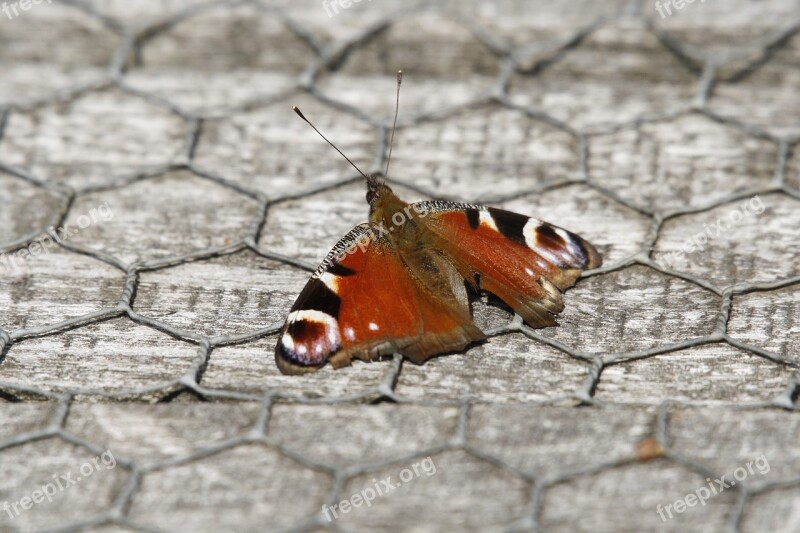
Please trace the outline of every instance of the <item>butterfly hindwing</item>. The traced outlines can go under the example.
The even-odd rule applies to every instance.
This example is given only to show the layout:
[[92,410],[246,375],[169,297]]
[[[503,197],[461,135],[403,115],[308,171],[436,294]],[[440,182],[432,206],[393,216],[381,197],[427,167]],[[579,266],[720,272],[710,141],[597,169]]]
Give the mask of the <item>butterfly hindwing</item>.
[[601,256],[591,244],[573,233],[545,222],[508,211],[482,206],[441,201],[429,201],[415,204],[415,209],[427,214],[425,220],[427,228],[437,236],[439,246],[451,259],[465,279],[472,279],[476,273],[480,288],[495,294],[515,310],[530,326],[539,327],[555,325],[555,316],[563,310],[562,291],[573,285],[583,270],[598,267],[602,261]]
[[330,361],[335,368],[346,365],[354,358],[372,360],[398,351],[416,362],[422,362],[432,354],[459,350],[471,342],[483,338],[483,334],[471,322],[466,292],[458,272],[439,253],[429,252],[422,258],[429,275],[411,270],[391,243],[372,232],[366,223],[354,229],[334,247],[304,288],[291,310],[276,346],[276,362],[283,373],[296,374],[315,370]]

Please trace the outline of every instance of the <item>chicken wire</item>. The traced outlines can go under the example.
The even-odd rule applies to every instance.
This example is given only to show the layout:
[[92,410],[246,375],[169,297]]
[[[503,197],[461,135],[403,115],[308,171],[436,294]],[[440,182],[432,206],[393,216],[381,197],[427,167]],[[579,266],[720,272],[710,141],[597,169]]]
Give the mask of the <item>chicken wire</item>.
[[[302,7],[308,10],[317,9],[308,26],[298,6],[250,2],[197,3],[190,6],[167,4],[170,16],[149,18],[147,24],[131,23],[119,14],[124,8],[64,1],[61,9],[77,17],[88,17],[119,39],[109,66],[98,79],[75,84],[71,82],[41,97],[11,99],[0,112],[0,143],[12,147],[0,152],[0,170],[9,182],[26,184],[36,194],[47,194],[51,202],[35,214],[47,223],[8,236],[0,252],[14,255],[48,234],[62,251],[55,251],[51,268],[58,269],[58,262],[67,256],[80,255],[109,266],[124,278],[116,303],[61,320],[50,319],[47,324],[0,329],[0,394],[9,403],[45,401],[53,408],[42,427],[6,435],[0,440],[0,456],[15,457],[13,453],[41,442],[59,441],[99,455],[107,444],[67,428],[69,418],[86,402],[121,402],[133,406],[141,402],[177,404],[214,401],[257,408],[248,429],[185,453],[149,461],[122,454],[116,460],[129,474],[116,487],[108,488],[110,503],[102,509],[65,524],[32,522],[19,527],[66,531],[99,530],[102,525],[120,530],[152,531],[181,529],[172,522],[146,519],[140,510],[133,518],[130,512],[143,491],[147,480],[162,472],[166,476],[178,469],[256,445],[293,462],[301,470],[321,474],[330,484],[321,501],[332,505],[348,496],[354,480],[393,468],[398,469],[426,456],[449,457],[460,454],[514,479],[503,481],[502,487],[520,484],[524,502],[519,515],[485,525],[509,530],[554,529],[567,526],[555,518],[545,519],[548,497],[576,480],[656,464],[676,465],[702,477],[722,475],[713,461],[699,459],[673,448],[669,425],[674,410],[707,406],[709,402],[667,398],[657,402],[615,401],[613,395],[597,398],[606,370],[618,368],[630,369],[665,355],[705,347],[725,345],[763,361],[781,377],[780,391],[769,398],[756,401],[721,401],[725,416],[759,416],[763,413],[795,411],[798,392],[797,365],[791,326],[797,298],[790,292],[798,285],[797,222],[796,212],[800,194],[796,186],[794,151],[799,133],[790,125],[772,129],[764,117],[755,112],[752,123],[721,105],[715,107],[713,98],[718,86],[727,83],[734,85],[755,75],[784,50],[797,60],[796,36],[800,20],[780,21],[763,34],[749,39],[746,45],[710,53],[700,45],[682,40],[681,28],[664,27],[650,11],[649,3],[624,2],[615,10],[610,4],[602,15],[566,34],[554,36],[542,45],[497,36],[503,25],[483,27],[484,19],[454,5],[406,6],[355,5],[351,8],[381,13],[344,38],[335,34],[332,45],[319,30],[323,7]],[[566,138],[577,154],[579,172],[573,175],[553,176],[514,188],[484,186],[475,197],[452,186],[443,187],[436,181],[423,185],[403,178],[402,160],[395,159],[389,182],[412,194],[504,205],[525,197],[555,195],[577,190],[602,198],[644,222],[641,242],[622,257],[611,257],[601,269],[587,273],[575,289],[567,293],[562,333],[553,334],[545,330],[532,330],[510,314],[498,314],[478,302],[481,324],[491,341],[479,349],[490,350],[508,337],[528,339],[529,347],[574,361],[583,372],[575,388],[542,398],[518,397],[510,393],[506,399],[502,389],[493,396],[484,392],[454,388],[426,395],[424,375],[431,367],[446,360],[455,364],[442,372],[459,372],[458,355],[451,355],[420,367],[409,366],[398,356],[383,364],[359,365],[338,372],[357,382],[327,391],[319,379],[303,383],[304,377],[290,378],[302,383],[289,385],[289,381],[272,381],[266,390],[208,385],[206,377],[216,355],[228,347],[246,346],[275,339],[283,320],[231,333],[191,327],[191,323],[156,318],[140,309],[142,277],[194,263],[202,264],[241,256],[252,262],[273,261],[279,270],[310,273],[316,266],[312,258],[318,253],[292,253],[291,247],[271,246],[270,236],[291,230],[270,225],[270,219],[287,206],[303,210],[304,217],[317,218],[311,209],[299,207],[310,197],[340,193],[350,187],[361,187],[359,177],[336,166],[335,177],[324,176],[321,184],[310,179],[266,190],[217,169],[199,156],[210,141],[219,143],[227,118],[244,114],[295,101],[315,102],[334,113],[350,116],[375,134],[368,170],[379,169],[385,164],[391,120],[389,109],[376,115],[371,108],[391,100],[371,89],[355,98],[335,96],[341,85],[320,89],[320,80],[331,81],[352,56],[362,61],[372,54],[403,55],[399,45],[381,40],[395,27],[409,21],[421,20],[420,33],[406,38],[423,44],[431,23],[425,18],[433,14],[458,24],[472,35],[471,46],[481,47],[493,60],[473,65],[477,76],[492,81],[472,95],[455,94],[445,98],[433,91],[411,96],[412,101],[430,99],[431,105],[420,110],[408,110],[403,102],[397,142],[416,126],[442,123],[489,108],[511,113]],[[194,105],[185,93],[178,95],[179,105],[162,90],[149,91],[128,78],[151,57],[157,64],[159,56],[149,56],[146,49],[162,36],[210,12],[223,13],[240,9],[265,17],[306,45],[310,63],[291,66],[293,82],[268,94],[243,99],[232,96],[237,102],[212,106]],[[689,99],[681,109],[648,109],[620,119],[599,121],[588,125],[550,114],[547,106],[525,103],[520,85],[538,79],[580,47],[586,39],[619,21],[636,22],[694,79]],[[67,175],[52,177],[41,172],[41,154],[32,158],[14,158],[24,144],[24,134],[14,141],[15,126],[27,126],[25,119],[50,106],[62,108],[98,94],[114,94],[160,108],[181,124],[179,136],[183,137],[181,148],[159,164],[128,166],[109,178],[74,182]],[[122,198],[133,188],[167,176],[176,181],[193,179],[187,188],[209,183],[207,194],[212,197],[216,191],[226,191],[224,199],[241,198],[235,202],[222,201],[228,210],[243,209],[241,202],[248,201],[243,232],[209,246],[196,246],[193,240],[185,253],[163,253],[158,257],[130,256],[123,243],[103,242],[104,234],[88,242],[64,238],[57,229],[77,220],[76,204],[94,206],[81,201],[87,198]],[[614,149],[629,141],[636,147],[659,135],[668,137],[670,128],[691,127],[703,121],[723,128],[743,143],[756,143],[754,154],[763,154],[775,171],[756,186],[738,184],[728,191],[691,190],[701,198],[678,201],[658,198],[639,198],[634,191],[595,179],[593,175],[598,168],[592,159],[608,142]],[[646,447],[632,448],[637,453],[615,458],[598,457],[596,464],[568,467],[541,476],[500,454],[485,450],[469,430],[472,413],[509,401],[530,411],[584,407],[598,419],[607,410],[628,409],[647,413],[652,441],[644,440],[657,450],[649,454]],[[452,410],[454,423],[451,435],[440,442],[394,455],[334,466],[295,450],[294,446],[272,436],[272,410],[286,406],[305,406],[319,410],[339,406],[358,406],[358,410],[380,410],[393,420],[392,406]],[[32,371],[25,359],[55,348],[43,343],[17,356],[29,344],[54,337],[103,335],[99,328],[122,323],[138,324],[171,337],[170,351],[189,344],[195,352],[187,369],[156,384],[132,387],[122,383],[101,387],[56,384],[33,375],[28,382],[24,376]],[[712,327],[703,335],[679,335],[687,338],[647,344],[632,341],[622,346],[593,346],[590,339],[580,339],[581,301],[580,291],[603,288],[591,282],[612,277],[616,286],[632,275],[646,292],[649,275],[667,279],[693,294],[705,294],[709,302],[685,303],[679,309],[691,324],[693,306],[703,310],[705,305],[715,308]],[[711,216],[722,208],[744,204],[757,196],[773,200],[766,214],[787,231],[776,241],[785,245],[783,250],[754,249],[779,266],[755,264],[752,269],[764,268],[765,275],[744,281],[724,270],[716,277],[705,275],[715,271],[694,268],[690,260],[673,267],[664,257],[663,233],[666,227],[681,246],[687,234],[679,224],[691,217]],[[775,307],[777,314],[788,314],[789,333],[782,345],[742,341],[741,335],[730,335],[729,326],[736,301],[749,295],[767,295],[766,303],[757,301],[754,309],[759,309]],[[790,489],[796,502],[800,476],[795,470],[790,475],[751,487],[731,489],[735,496],[722,523],[732,530],[742,529],[746,511],[756,513],[752,507],[761,495]],[[348,526],[326,520],[317,510],[300,519],[257,525],[242,517],[240,523],[224,523],[228,526],[248,530],[271,525],[276,529],[307,531],[320,529],[349,530]],[[11,294],[10,305],[25,299],[25,276],[3,284],[2,291]],[[424,77],[424,59],[418,73],[401,64],[408,73],[404,90],[410,92],[415,76]],[[788,442],[797,442],[794,417],[775,422],[790,428]],[[61,11],[49,15],[44,4],[36,8],[55,25],[64,16]],[[360,526],[402,529],[402,521],[379,522]],[[334,158],[320,140],[311,157]],[[662,500],[667,504],[694,487],[666,492]],[[375,381],[365,386],[352,377],[362,370]],[[289,301],[278,299],[276,312],[279,317],[287,312]],[[12,195],[1,200],[7,206],[20,203],[25,197]],[[269,57],[266,68],[282,69],[281,58]],[[315,234],[303,235],[301,216],[297,241],[314,240]],[[507,11],[493,19],[507,22],[514,17],[514,11]],[[786,290],[789,296],[772,305],[769,295],[783,295]],[[611,67],[626,60],[622,55],[608,58]],[[598,242],[604,252],[614,249],[615,242]],[[8,489],[0,497],[12,500],[20,496]],[[343,8],[331,24],[352,14]],[[263,349],[263,356],[273,367],[271,350]],[[317,122],[328,120],[324,115],[306,113]],[[778,442],[772,454],[784,454],[784,446]],[[457,64],[452,65],[455,79],[463,76]],[[288,285],[298,291],[302,284],[293,278]],[[664,130],[648,126],[665,124],[679,124]],[[367,206],[363,203],[354,214],[363,217]],[[619,321],[620,314],[609,309],[609,317]],[[452,493],[458,489],[458,482],[445,486]],[[796,118],[797,104],[785,112]],[[765,336],[781,336],[779,326]],[[275,465],[270,475],[281,476],[281,469]],[[470,150],[470,138],[457,140]],[[36,508],[23,515],[21,521],[38,512]],[[11,76],[26,76],[22,69],[11,72]],[[2,527],[15,528],[21,523],[12,521]],[[735,262],[723,256],[717,265]],[[725,373],[725,366],[717,364],[715,372]],[[489,369],[484,379],[497,379]],[[714,146],[701,145],[698,149],[712,151]],[[260,286],[252,290],[269,292],[269,287]],[[151,311],[159,300],[147,301]],[[500,497],[497,505],[503,510],[506,503]],[[212,57],[210,71],[219,69]],[[632,140],[625,136],[630,131],[637,132]],[[632,447],[642,439],[630,437]],[[478,142],[492,142],[491,134]],[[416,372],[414,379],[403,377],[410,372]],[[585,433],[586,443],[592,442],[592,435]],[[621,310],[627,316],[638,309]],[[543,215],[552,222],[574,228]],[[573,343],[570,335],[577,335],[580,340]],[[682,522],[680,527],[690,527],[692,522]],[[402,148],[394,146],[398,159]],[[677,253],[679,263],[687,255]],[[288,53],[287,64],[296,58]],[[390,70],[383,77],[393,80]],[[753,238],[742,229],[743,238]],[[720,184],[727,179],[723,170]],[[557,419],[562,411],[552,411]],[[611,155],[609,161],[621,164]],[[311,417],[314,411],[301,411]],[[362,49],[366,56],[355,56]],[[15,191],[13,184],[4,190]],[[789,1],[781,4],[797,7]],[[333,379],[330,371],[324,379]],[[174,368],[168,364],[165,373]],[[605,309],[601,302],[596,309]],[[769,502],[762,506],[769,511]],[[624,522],[615,525],[624,529]],[[689,17],[688,10],[680,16]]]

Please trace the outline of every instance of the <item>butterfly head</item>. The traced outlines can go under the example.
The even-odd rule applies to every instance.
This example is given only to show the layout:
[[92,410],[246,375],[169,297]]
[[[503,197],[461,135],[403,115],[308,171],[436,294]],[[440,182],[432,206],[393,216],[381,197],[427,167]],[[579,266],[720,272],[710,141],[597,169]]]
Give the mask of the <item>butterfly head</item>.
[[375,174],[370,174],[366,176],[367,191],[366,196],[367,201],[372,207],[381,196],[386,194],[386,190],[391,191],[388,186],[386,186],[384,181]]
[[394,229],[394,226],[398,226],[397,221],[393,221],[393,217],[398,217],[397,213],[401,213],[403,221],[407,215],[403,214],[407,211],[408,205],[405,201],[401,200],[383,180],[372,175],[367,181],[368,188],[366,198],[370,206],[369,217],[371,225],[383,226]]
[[377,175],[368,175],[366,179],[367,187],[366,199],[370,206],[371,212],[382,205],[398,203],[405,205],[394,193],[390,187],[385,182],[382,178]]

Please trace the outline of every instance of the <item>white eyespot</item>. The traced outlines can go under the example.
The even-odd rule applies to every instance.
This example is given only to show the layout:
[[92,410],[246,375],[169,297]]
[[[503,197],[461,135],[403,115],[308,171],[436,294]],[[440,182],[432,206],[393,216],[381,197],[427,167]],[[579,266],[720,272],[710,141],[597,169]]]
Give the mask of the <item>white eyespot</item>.
[[523,235],[526,244],[529,248],[534,249],[537,247],[537,239],[536,230],[540,225],[540,221],[532,218],[530,218],[527,222],[523,228]]
[[[338,321],[333,317],[323,312],[316,310],[299,310],[289,314],[287,318],[287,323],[303,321],[313,322],[324,325],[326,338],[330,347],[337,348],[340,346],[340,338]],[[291,345],[286,342],[287,333],[282,337],[282,341],[288,349],[294,349],[295,353],[304,356],[307,352],[307,348],[305,344],[296,343],[291,338]]]
[[328,272],[324,272],[319,278],[329,289],[335,293],[338,293],[339,276],[337,276]]
[[489,211],[483,210],[479,210],[479,220],[480,224],[485,225],[490,228],[496,231],[499,231],[497,226],[492,216]]
[[583,253],[578,245],[570,235],[568,232],[561,228],[556,228],[556,232],[565,242],[567,247],[571,254],[577,258],[583,257]]
[[555,228],[555,232],[566,242],[570,242],[572,240],[568,232],[561,228]]
[[310,309],[305,310],[300,310],[290,313],[287,318],[287,323],[304,320],[329,325],[338,325],[337,319],[326,313],[318,310]]
[[378,325],[372,322],[370,322],[368,326],[368,328],[372,331],[378,331],[379,329]]
[[281,342],[288,352],[294,351],[295,347],[294,341],[292,337],[289,333],[284,333],[281,339]]
[[[547,261],[553,264],[558,265],[562,263],[561,258],[555,253],[540,245],[538,241],[538,234],[537,229],[542,225],[542,221],[532,218],[530,218],[523,229],[523,235],[526,245]],[[548,266],[544,266],[544,268],[548,268]]]

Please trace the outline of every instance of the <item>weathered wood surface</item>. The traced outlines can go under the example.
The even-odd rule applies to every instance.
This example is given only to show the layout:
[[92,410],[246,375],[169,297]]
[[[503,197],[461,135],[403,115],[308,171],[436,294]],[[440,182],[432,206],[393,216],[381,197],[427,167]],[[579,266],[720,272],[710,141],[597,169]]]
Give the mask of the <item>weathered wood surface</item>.
[[[800,529],[800,374],[800,4],[799,0],[688,2],[663,19],[651,0],[358,2],[330,17],[318,0],[218,2],[67,0],[33,5],[10,19],[0,11],[0,399],[0,531],[443,531],[796,531]],[[487,343],[416,366],[397,359],[298,377],[281,376],[272,359],[278,328],[311,270],[344,233],[367,216],[363,188],[354,171],[289,110],[294,103],[366,171],[382,168],[398,67],[406,72],[391,173],[397,191],[409,200],[442,197],[497,205],[546,219],[584,235],[602,250],[606,264],[569,291],[560,327],[536,331],[521,326],[504,305],[484,295],[473,302],[474,319],[491,336]],[[769,465],[700,504],[675,512],[674,502],[762,457]],[[321,509],[367,490],[389,476],[399,487],[329,522]],[[23,510],[21,500],[64,475],[76,477],[87,462],[93,471],[47,500]],[[435,464],[400,484],[401,472]],[[661,520],[658,507],[673,505],[673,519]],[[116,463],[95,462],[107,451]]]

